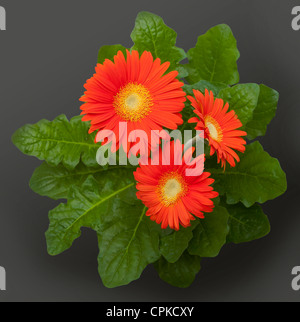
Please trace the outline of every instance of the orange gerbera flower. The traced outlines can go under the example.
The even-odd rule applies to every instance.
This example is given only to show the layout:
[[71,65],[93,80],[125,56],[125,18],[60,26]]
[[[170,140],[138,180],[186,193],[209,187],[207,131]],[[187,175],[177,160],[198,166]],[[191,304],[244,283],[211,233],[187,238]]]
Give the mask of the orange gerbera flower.
[[214,98],[214,94],[206,89],[204,96],[199,90],[193,90],[195,98],[191,96],[187,96],[195,109],[194,112],[199,117],[194,117],[189,120],[189,123],[193,123],[197,122],[195,129],[204,131],[204,138],[208,139],[210,147],[210,156],[217,152],[218,164],[221,160],[221,166],[225,168],[226,160],[233,168],[235,165],[235,159],[238,163],[240,161],[239,157],[233,149],[244,153],[246,141],[240,137],[248,135],[245,131],[237,130],[239,128],[243,125],[238,118],[234,110],[228,111],[229,105],[227,102],[224,106],[224,101],[219,98]]
[[[170,65],[169,61],[161,64],[161,60],[158,58],[153,61],[152,53],[145,51],[139,58],[139,53],[135,50],[130,53],[127,49],[127,60],[120,50],[114,58],[114,62],[107,59],[103,63],[96,66],[96,73],[85,83],[86,93],[79,99],[85,103],[81,106],[84,121],[91,121],[91,125],[89,133],[105,129],[113,131],[116,136],[117,142],[117,148],[126,141],[128,141],[128,134],[133,130],[144,130],[147,134],[149,139],[151,130],[160,130],[164,127],[171,129],[177,129],[177,126],[183,123],[181,114],[180,113],[184,106],[185,99],[185,94],[182,89],[183,83],[176,79],[178,72],[172,71],[164,75]],[[127,133],[119,133],[119,122],[127,122]],[[130,148],[131,143],[128,143],[126,153]]]
[[[200,218],[204,218],[203,212],[213,212],[214,204],[211,199],[217,197],[218,193],[213,191],[213,187],[210,186],[214,181],[208,172],[203,172],[204,160],[204,155],[200,156],[191,162],[192,152],[192,148],[186,152],[182,159],[182,145],[177,141],[180,146],[180,154],[175,157],[173,140],[170,150],[170,165],[163,165],[161,160],[166,158],[160,149],[160,160],[159,165],[152,165],[149,158],[149,165],[140,165],[134,173],[135,180],[138,182],[136,186],[138,199],[142,200],[144,204],[148,209],[146,214],[152,220],[161,225],[163,229],[169,227],[179,231],[180,224],[184,227],[190,226],[190,221],[195,220],[195,216]],[[187,176],[186,169],[192,169],[200,157],[201,161],[200,164],[201,170],[200,175],[191,176]],[[176,162],[174,160],[182,160],[181,165]]]

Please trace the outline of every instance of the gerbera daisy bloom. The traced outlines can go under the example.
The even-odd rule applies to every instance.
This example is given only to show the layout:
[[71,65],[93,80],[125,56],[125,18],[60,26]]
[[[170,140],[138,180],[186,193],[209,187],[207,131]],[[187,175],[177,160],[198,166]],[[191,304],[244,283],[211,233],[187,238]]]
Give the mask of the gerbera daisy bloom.
[[[160,147],[160,160],[159,165],[151,165],[150,160],[148,165],[140,165],[134,173],[135,180],[137,181],[137,196],[144,204],[148,209],[146,214],[152,220],[161,225],[163,229],[169,227],[178,231],[181,225],[185,227],[190,226],[190,221],[195,220],[195,216],[200,218],[204,218],[204,212],[213,212],[214,204],[211,199],[217,197],[218,193],[210,185],[215,181],[210,176],[210,172],[203,172],[204,162],[204,155],[200,156],[191,162],[193,148],[189,149],[182,158],[182,144],[178,141],[175,143],[180,145],[180,154],[174,154],[174,141],[172,141],[170,151],[170,160],[169,165],[163,165],[161,161],[164,157]],[[200,168],[202,166],[201,175],[191,176],[187,176],[186,169],[193,167],[201,158]],[[174,162],[179,159],[183,161],[180,162]]]
[[[163,127],[174,130],[179,125],[183,123],[180,112],[184,107],[185,97],[185,93],[182,89],[183,83],[176,79],[178,72],[174,71],[165,74],[170,65],[169,61],[162,64],[159,58],[153,60],[152,54],[146,51],[139,57],[138,51],[134,50],[130,53],[127,49],[127,60],[121,51],[118,52],[113,61],[106,59],[103,64],[96,65],[96,73],[85,83],[86,93],[79,99],[85,103],[81,106],[84,121],[91,121],[91,126],[89,132],[98,131],[105,129],[110,130],[116,135],[116,142],[117,148],[126,141],[126,153],[132,144],[127,144],[129,133],[133,130],[144,130],[150,138],[151,130],[162,130]],[[119,122],[127,122],[127,133],[119,133]]]
[[245,131],[237,130],[239,128],[243,125],[238,118],[234,110],[228,111],[229,105],[227,102],[224,106],[224,101],[219,98],[214,98],[214,94],[206,89],[204,96],[199,90],[193,90],[195,98],[191,96],[187,96],[194,108],[194,113],[199,117],[194,117],[189,120],[189,123],[197,123],[195,129],[204,131],[204,138],[208,140],[210,147],[210,155],[212,155],[216,152],[217,154],[218,164],[221,160],[221,166],[225,168],[226,164],[226,160],[233,168],[235,165],[235,161],[239,162],[240,161],[239,157],[235,151],[244,152],[246,141],[240,137],[248,135]]

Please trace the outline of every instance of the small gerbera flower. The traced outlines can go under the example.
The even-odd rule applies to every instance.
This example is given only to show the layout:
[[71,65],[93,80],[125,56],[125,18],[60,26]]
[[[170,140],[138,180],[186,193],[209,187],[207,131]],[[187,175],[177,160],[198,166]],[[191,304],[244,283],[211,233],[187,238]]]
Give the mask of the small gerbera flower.
[[204,138],[208,139],[210,147],[210,156],[217,152],[218,164],[221,160],[221,166],[225,168],[226,164],[226,160],[233,168],[235,165],[235,159],[238,163],[240,161],[239,157],[235,151],[244,152],[246,141],[240,137],[248,135],[245,131],[237,130],[239,128],[243,125],[238,118],[234,110],[228,111],[229,105],[227,102],[224,106],[224,101],[219,98],[214,98],[214,94],[206,89],[204,96],[199,90],[193,90],[195,98],[189,95],[188,98],[195,109],[194,112],[198,117],[194,117],[189,120],[189,123],[197,123],[195,130],[204,130]]
[[[210,186],[214,181],[208,172],[203,172],[204,160],[204,155],[197,157],[202,160],[201,165],[202,168],[201,175],[193,176],[186,176],[186,169],[191,168],[198,162],[197,158],[191,163],[192,149],[188,150],[182,158],[182,145],[177,141],[181,146],[180,155],[174,153],[174,141],[172,141],[170,151],[170,165],[162,165],[161,161],[164,157],[160,148],[160,161],[159,165],[151,165],[151,160],[148,165],[140,165],[134,173],[135,180],[137,181],[137,196],[144,204],[148,209],[146,214],[152,220],[161,225],[163,229],[169,227],[178,231],[181,224],[184,228],[190,226],[190,221],[195,220],[195,216],[200,218],[204,218],[203,212],[213,212],[214,204],[211,199],[217,197],[218,193]],[[177,161],[182,159],[182,162]]]
[[[132,130],[144,130],[150,138],[151,130],[162,130],[163,127],[174,130],[179,125],[183,123],[181,114],[180,113],[184,106],[185,99],[185,93],[182,89],[183,83],[176,79],[178,72],[172,71],[164,75],[170,65],[169,61],[161,64],[161,60],[158,58],[153,61],[152,53],[145,51],[139,58],[139,54],[135,49],[130,53],[127,49],[127,60],[120,50],[114,58],[114,62],[107,59],[103,63],[96,66],[96,73],[85,83],[86,93],[79,99],[85,103],[81,106],[84,121],[91,121],[91,126],[89,132],[98,131],[105,129],[113,131],[116,136],[117,142],[117,150],[122,143],[127,153],[132,144],[123,144]],[[119,122],[127,122],[127,133],[119,133]]]

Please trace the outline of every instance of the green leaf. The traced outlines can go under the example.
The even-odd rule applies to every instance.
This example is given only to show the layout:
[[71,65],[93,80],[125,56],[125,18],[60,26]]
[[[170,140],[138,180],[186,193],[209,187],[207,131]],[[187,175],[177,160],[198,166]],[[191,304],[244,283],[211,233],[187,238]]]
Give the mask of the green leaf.
[[229,110],[234,110],[242,124],[245,125],[252,120],[253,116],[253,112],[257,106],[260,90],[259,85],[252,83],[247,84],[239,84],[235,86],[224,89],[220,91],[218,97],[222,98],[224,101],[229,103]]
[[51,122],[47,120],[42,120],[33,125],[26,125],[17,130],[12,137],[12,141],[20,151],[27,155],[34,156],[41,160],[45,160],[51,165],[56,166],[61,162],[67,169],[74,169],[79,163],[81,159],[86,166],[97,166],[96,153],[99,146],[94,143],[94,135],[88,134],[89,123],[81,121],[81,117],[77,116],[68,121],[65,115],[59,116]]
[[104,171],[110,171],[122,168],[125,166],[116,166],[108,167],[107,169],[99,166],[97,167],[88,167],[81,163],[74,169],[70,170],[66,168],[62,165],[58,165],[57,167],[50,166],[45,162],[37,168],[36,168],[30,180],[30,187],[33,191],[42,196],[46,196],[56,200],[59,199],[66,199],[69,194],[69,190],[72,185],[76,185],[79,186],[86,180],[89,175],[93,175],[96,179],[100,179]]
[[190,85],[186,85],[186,83],[183,87],[183,90],[188,94],[186,95],[190,95],[194,96],[193,91],[193,89],[198,90],[204,94],[206,89],[213,92],[214,96],[217,96],[221,90],[228,88],[229,87],[225,84],[221,83],[212,83],[205,80],[200,80],[200,81],[194,84]]
[[193,238],[190,242],[188,250],[191,255],[197,255],[201,257],[214,257],[218,255],[222,247],[226,242],[226,237],[229,231],[228,224],[228,219],[229,215],[225,207],[215,206],[213,213],[207,213],[204,219],[199,220],[199,225],[194,229],[193,234]]
[[263,203],[279,196],[285,192],[287,187],[286,176],[277,159],[273,158],[266,152],[263,149],[259,142],[254,142],[251,144],[246,146],[246,150],[244,154],[240,154],[241,161],[234,167],[227,167],[224,172],[223,169],[207,168],[206,171],[210,172],[215,180],[214,188],[222,195],[226,195],[228,204],[234,204],[240,201],[247,207],[252,206],[255,202]]
[[188,76],[188,72],[184,66],[185,65],[180,65],[180,64],[176,66],[175,69],[176,70],[178,71],[178,75],[177,78],[184,78]]
[[191,255],[186,251],[182,255],[175,263],[170,263],[162,257],[154,264],[154,266],[158,273],[161,279],[173,286],[183,288],[187,288],[192,284],[195,279],[196,274],[200,271],[201,267],[200,263],[201,259],[200,257]]
[[146,209],[141,202],[136,200],[132,201],[128,198],[123,198],[122,203],[118,203],[112,207],[111,211],[108,216],[103,216],[103,220],[98,232],[98,236],[100,252],[98,257],[99,269],[99,273],[105,286],[111,288],[127,284],[134,280],[138,279],[146,266],[151,263],[157,261],[160,255],[159,250],[159,239],[157,230],[155,229],[157,224],[153,222],[145,215]]
[[231,85],[239,82],[239,75],[236,62],[240,55],[236,45],[236,41],[229,26],[222,24],[210,29],[206,34],[199,36],[195,47],[188,51],[187,55],[189,62],[185,67],[189,74],[187,81],[192,84],[202,80],[206,80],[210,82],[218,82]]
[[256,204],[249,208],[246,208],[243,204],[239,203],[235,205],[226,205],[227,210],[229,214],[229,225],[230,229],[227,238],[227,242],[232,242],[236,244],[250,241],[261,238],[268,234],[270,231],[270,225],[269,221],[267,217],[263,212],[260,205]]
[[250,140],[254,139],[258,136],[263,136],[266,132],[267,126],[273,118],[275,116],[279,97],[279,93],[276,91],[262,84],[260,86],[260,92],[257,105],[253,113],[253,119],[247,124],[246,129],[248,135],[247,136]]
[[64,251],[70,247],[75,239],[81,235],[80,227],[89,227],[98,231],[103,219],[102,217],[109,216],[113,213],[117,216],[121,217],[127,213],[123,211],[121,204],[125,203],[121,201],[121,197],[134,199],[134,183],[132,170],[119,170],[103,172],[103,175],[97,180],[90,175],[81,186],[74,186],[70,188],[70,191],[68,203],[62,203],[56,208],[49,212],[50,225],[46,235],[48,249],[49,255],[56,255]]
[[155,59],[160,58],[162,63],[168,61],[171,63],[170,68],[171,70],[177,69],[180,73],[179,77],[183,77],[187,75],[184,69],[179,64],[186,56],[184,50],[175,46],[177,36],[176,32],[167,26],[165,24],[162,18],[149,12],[140,12],[137,17],[134,29],[131,34],[131,37],[134,43],[133,50],[138,50],[140,54],[144,51],[150,51]]
[[110,59],[108,60],[114,61],[114,57],[117,53],[118,51],[122,51],[126,58],[126,48],[121,45],[117,44],[118,45],[105,45],[100,48],[98,55],[98,63],[102,65],[105,60],[106,59]]
[[168,235],[161,238],[160,247],[160,251],[161,253],[167,261],[171,263],[175,263],[180,257],[187,248],[190,240],[192,239],[193,235],[192,231],[198,225],[198,221],[193,221],[192,223],[191,221],[191,226],[186,228],[181,227],[179,231],[175,231],[171,234]]

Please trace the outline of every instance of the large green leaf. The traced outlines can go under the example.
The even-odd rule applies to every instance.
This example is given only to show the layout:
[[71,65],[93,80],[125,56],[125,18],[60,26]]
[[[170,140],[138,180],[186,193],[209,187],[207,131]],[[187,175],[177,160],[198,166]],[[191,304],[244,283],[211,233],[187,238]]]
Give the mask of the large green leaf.
[[224,101],[229,103],[229,110],[234,110],[239,118],[243,125],[247,124],[253,117],[253,113],[257,105],[260,91],[259,85],[252,83],[247,84],[240,84],[224,89],[219,92],[218,97],[222,98]]
[[46,235],[48,250],[49,254],[56,255],[64,251],[70,247],[75,239],[81,235],[80,227],[89,227],[97,231],[99,231],[103,216],[110,216],[114,211],[116,216],[122,217],[125,213],[122,212],[122,207],[116,208],[120,203],[120,195],[124,195],[124,198],[134,195],[134,182],[131,170],[123,169],[124,170],[107,171],[97,180],[90,175],[81,186],[74,186],[70,188],[69,198],[68,203],[62,203],[56,208],[49,212],[50,225]]
[[122,51],[126,58],[126,48],[121,45],[105,45],[101,47],[98,53],[98,63],[102,65],[105,60],[106,59],[110,59],[108,60],[114,61],[114,57],[117,53],[118,51]]
[[162,257],[154,264],[154,266],[158,273],[161,279],[175,287],[185,288],[191,285],[195,278],[196,274],[200,271],[201,267],[200,263],[201,259],[200,257],[191,255],[186,251],[182,255],[175,263],[170,263]]
[[[273,158],[266,152],[263,149],[259,142],[254,142],[251,144],[246,146],[246,150],[244,154],[240,154],[241,161],[234,167],[227,167],[225,171],[220,168],[207,168],[206,171],[212,173],[212,177],[216,179],[215,184],[215,190],[219,192],[222,195],[226,195],[228,204],[234,204],[240,201],[247,207],[251,206],[256,202],[263,203],[279,196],[285,192],[287,187],[286,176],[277,159]],[[212,165],[208,161],[207,164]]]
[[155,59],[160,58],[162,62],[170,61],[170,69],[175,69],[180,72],[179,77],[183,77],[186,76],[186,72],[179,64],[186,56],[184,50],[175,46],[177,36],[176,32],[167,26],[165,24],[162,18],[154,14],[147,12],[140,12],[137,17],[134,29],[131,34],[131,37],[134,43],[133,49],[137,50],[141,53],[144,51],[150,51]]
[[61,162],[67,169],[74,169],[79,163],[81,159],[86,166],[97,166],[96,155],[99,145],[94,144],[94,135],[88,134],[89,123],[81,121],[81,117],[77,116],[73,118],[69,122],[65,115],[60,115],[51,122],[47,120],[42,120],[35,124],[31,125],[26,125],[17,130],[14,134],[12,138],[13,143],[25,154],[37,157],[38,159],[47,161],[51,165],[56,166]]
[[156,228],[157,224],[153,222],[145,215],[146,209],[141,202],[134,199],[135,195],[134,193],[131,198],[125,197],[115,202],[108,215],[102,217],[103,221],[98,232],[99,247],[100,251],[98,259],[99,267],[99,273],[105,286],[111,288],[127,284],[134,280],[138,279],[146,266],[150,263],[156,262],[160,255],[159,250],[159,235]]
[[260,205],[256,204],[247,209],[243,204],[239,203],[235,205],[226,205],[227,210],[229,214],[229,225],[230,229],[227,238],[227,242],[240,243],[247,242],[264,237],[266,235],[270,232],[270,226],[269,221],[267,217],[263,212]]
[[97,231],[99,242],[100,253],[98,258],[99,264],[99,272],[103,282],[108,287],[114,287],[126,284],[139,277],[146,265],[157,260],[160,256],[158,231],[154,227],[155,223],[151,222],[149,218],[145,216],[145,207],[136,197],[132,169],[116,169],[112,171],[105,171],[97,180],[90,175],[81,186],[74,186],[70,189],[69,200],[67,204],[61,204],[49,213],[50,225],[46,235],[49,254],[56,255],[69,248],[75,239],[81,235],[80,227],[89,227]]
[[188,249],[189,253],[193,255],[197,255],[201,257],[214,257],[218,255],[222,247],[226,242],[226,237],[229,231],[228,224],[228,219],[229,215],[225,207],[215,206],[213,213],[207,213],[204,219],[199,220],[199,224],[193,231],[193,237],[189,245]]
[[191,85],[189,85],[185,84],[183,88],[185,92],[189,95],[190,95],[194,96],[193,92],[194,88],[196,90],[198,90],[204,94],[206,89],[213,92],[214,96],[217,96],[221,90],[222,90],[229,87],[227,85],[223,83],[214,83],[204,80],[200,80],[200,81]]
[[124,166],[113,166],[106,168],[98,166],[99,167],[88,167],[81,163],[78,164],[75,169],[70,170],[66,168],[61,164],[55,167],[51,166],[45,162],[37,168],[35,170],[30,180],[30,186],[33,191],[42,196],[47,196],[55,200],[60,199],[66,199],[69,194],[69,190],[72,185],[76,185],[79,186],[86,180],[89,175],[93,175],[96,179],[100,179],[104,171],[113,171],[117,169],[124,168]]
[[192,84],[202,80],[206,80],[212,82],[218,82],[231,85],[239,82],[239,75],[236,62],[240,55],[236,45],[236,41],[229,26],[222,24],[223,25],[218,25],[210,29],[206,34],[199,36],[195,48],[190,49],[187,54],[189,62],[185,67],[190,75],[187,78],[188,82]]
[[175,231],[171,234],[164,236],[161,238],[160,247],[160,251],[161,253],[167,261],[171,263],[175,263],[180,257],[187,248],[190,240],[192,239],[193,235],[192,231],[193,231],[198,224],[198,220],[196,221],[191,222],[191,226],[190,226],[186,228],[181,227],[179,231]]
[[262,84],[260,86],[260,92],[257,105],[253,113],[253,118],[246,126],[247,136],[250,140],[254,139],[258,136],[263,136],[266,132],[267,126],[273,118],[275,116],[279,97],[279,93],[276,91]]

